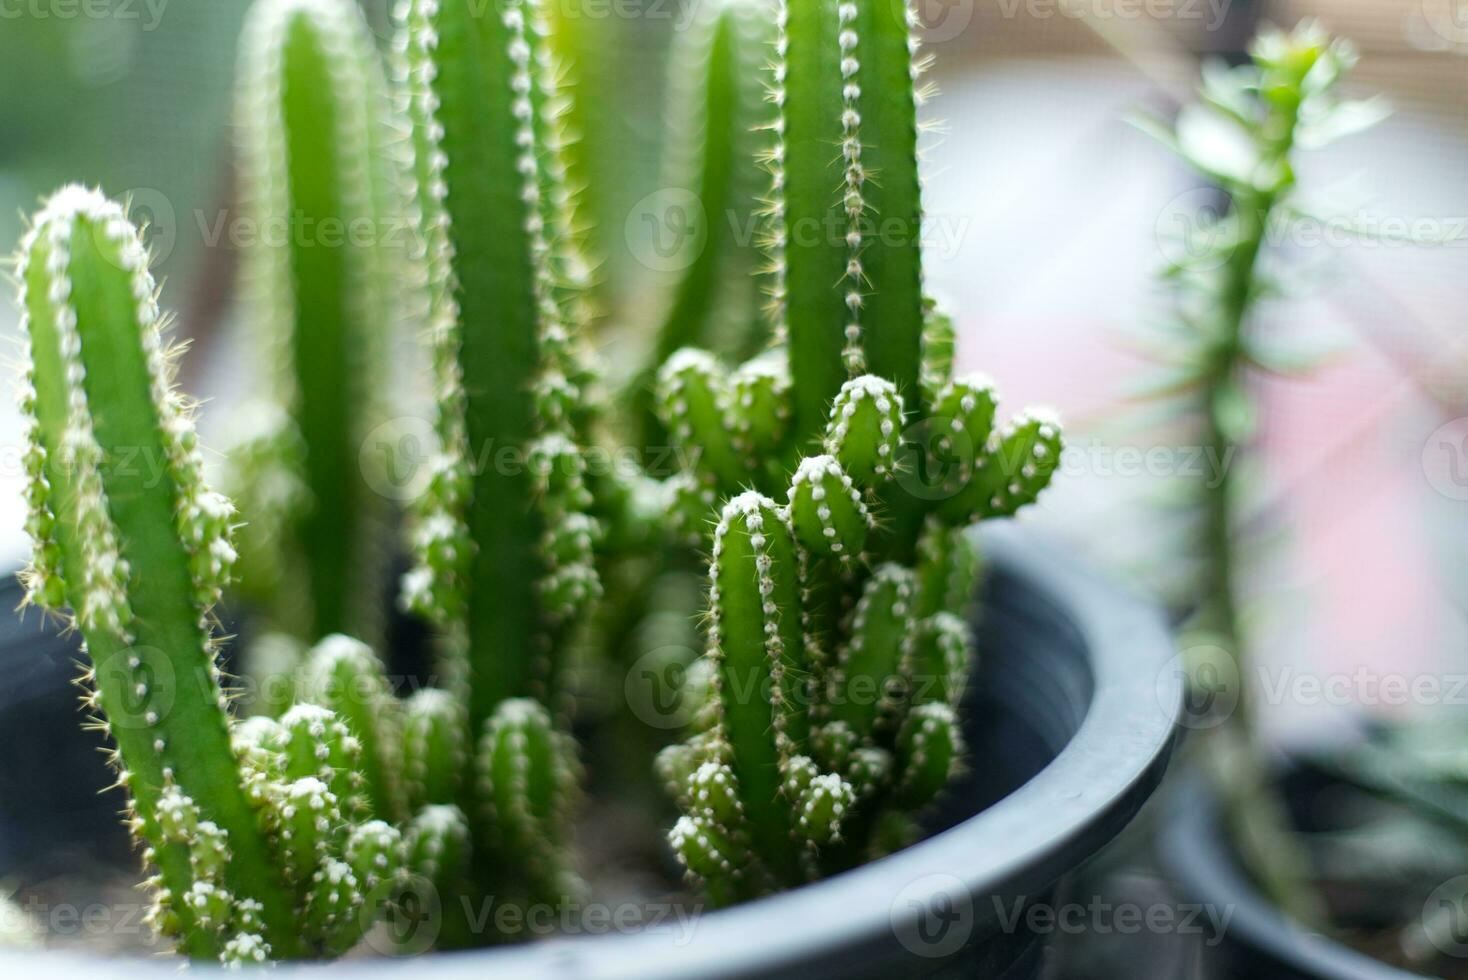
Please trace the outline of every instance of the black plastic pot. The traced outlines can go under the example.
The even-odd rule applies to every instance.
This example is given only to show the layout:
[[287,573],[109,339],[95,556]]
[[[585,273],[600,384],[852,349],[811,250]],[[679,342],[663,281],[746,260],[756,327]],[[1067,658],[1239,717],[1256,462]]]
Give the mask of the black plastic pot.
[[[1178,884],[1182,900],[1229,912],[1228,926],[1221,936],[1214,936],[1201,957],[1199,980],[1253,980],[1265,977],[1281,980],[1422,980],[1421,976],[1386,965],[1326,937],[1307,932],[1290,921],[1256,889],[1241,866],[1225,832],[1221,800],[1206,778],[1194,773],[1169,789],[1164,828],[1159,841],[1159,859],[1164,871]],[[1299,780],[1286,780],[1286,795],[1299,791]]]
[[[1039,976],[1052,936],[1040,920],[1017,914],[1035,903],[1048,903],[1076,868],[1112,840],[1152,794],[1170,757],[1182,697],[1167,630],[1151,609],[1104,586],[1063,557],[1010,527],[983,536],[991,567],[979,631],[981,664],[964,711],[972,764],[969,774],[953,787],[922,842],[877,862],[820,883],[724,911],[696,916],[688,930],[670,924],[633,933],[568,936],[508,948],[421,958],[411,965],[366,959],[334,967],[366,976],[411,968],[415,976],[635,978],[945,976],[1012,978]],[[91,796],[103,777],[87,739],[77,734],[67,669],[54,641],[12,627],[0,633],[0,677],[31,663],[30,694],[17,697],[11,682],[0,688],[0,878],[80,845],[100,856],[116,845],[111,822],[116,799]],[[96,974],[172,977],[177,969],[165,963],[63,959],[53,954],[0,954],[0,973],[14,976]]]

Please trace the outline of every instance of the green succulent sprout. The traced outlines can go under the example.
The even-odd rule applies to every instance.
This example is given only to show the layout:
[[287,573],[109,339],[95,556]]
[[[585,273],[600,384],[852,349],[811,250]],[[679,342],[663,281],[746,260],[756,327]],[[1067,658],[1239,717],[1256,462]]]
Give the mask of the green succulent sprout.
[[[1174,124],[1143,118],[1138,124],[1217,190],[1223,206],[1216,219],[1201,213],[1173,246],[1161,278],[1175,309],[1165,342],[1158,349],[1165,366],[1143,397],[1166,401],[1192,427],[1210,459],[1222,462],[1219,478],[1191,486],[1184,504],[1200,567],[1198,576],[1186,580],[1192,609],[1179,644],[1194,653],[1196,680],[1205,676],[1201,651],[1224,651],[1229,676],[1251,677],[1237,575],[1245,551],[1240,533],[1248,486],[1249,451],[1256,439],[1254,371],[1295,374],[1307,364],[1282,341],[1255,328],[1259,306],[1283,289],[1271,238],[1303,217],[1338,224],[1338,217],[1312,214],[1297,184],[1296,158],[1301,150],[1320,146],[1375,124],[1386,110],[1381,99],[1358,101],[1342,98],[1339,88],[1358,57],[1349,41],[1332,37],[1318,22],[1306,20],[1290,32],[1267,28],[1253,41],[1249,62],[1235,67],[1205,65],[1198,103],[1184,107]],[[1303,922],[1320,921],[1320,902],[1310,886],[1306,858],[1287,831],[1285,808],[1270,787],[1253,726],[1254,700],[1246,684],[1227,724],[1209,732],[1207,762],[1216,769],[1240,852],[1273,900]]]

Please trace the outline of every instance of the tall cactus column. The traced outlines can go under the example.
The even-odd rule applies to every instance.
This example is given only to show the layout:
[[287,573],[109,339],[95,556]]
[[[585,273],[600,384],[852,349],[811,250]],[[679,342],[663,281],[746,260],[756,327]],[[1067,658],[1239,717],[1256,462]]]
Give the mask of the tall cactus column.
[[904,0],[862,0],[842,4],[843,97],[846,104],[843,154],[847,162],[846,193],[859,195],[859,201],[848,199],[848,215],[859,205],[861,213],[854,223],[861,241],[848,240],[848,285],[862,296],[855,320],[866,357],[865,370],[894,382],[913,412],[923,407],[919,382],[924,315],[921,243],[923,214],[918,166],[918,109],[924,90],[916,84],[925,64],[918,56],[917,14]]
[[891,379],[905,395],[918,385],[923,320],[915,78],[919,71],[908,5],[887,0],[782,0],[772,92],[780,113],[770,165],[774,176],[772,253],[778,326],[788,340],[796,394],[796,429],[807,438],[821,429],[829,405],[846,379],[868,372]]
[[[352,0],[263,0],[252,8],[243,39],[237,111],[242,140],[243,197],[262,237],[247,253],[253,327],[266,336],[285,431],[277,434],[270,472],[252,474],[257,481],[288,481],[300,491],[274,540],[260,501],[248,501],[257,530],[245,531],[246,566],[273,598],[278,624],[311,642],[338,631],[368,637],[375,631],[385,554],[380,545],[383,513],[359,463],[364,438],[383,416],[384,352],[402,309],[397,269],[406,253],[400,179],[388,150],[393,128],[385,79],[366,24]],[[304,590],[276,589],[281,574],[304,577]],[[275,566],[254,567],[258,552],[271,552]]]
[[704,242],[678,282],[658,333],[654,358],[659,365],[681,347],[695,343],[746,356],[751,354],[757,280],[752,275],[758,262],[758,251],[740,236],[764,191],[757,171],[747,164],[757,154],[761,127],[768,125],[771,113],[764,97],[761,75],[770,55],[773,4],[763,0],[718,0],[697,11],[697,22],[675,40],[669,84],[672,99],[670,142],[663,177],[668,186],[690,190],[702,207],[688,217],[698,225]]
[[[466,807],[476,829],[475,856],[516,871],[534,893],[556,888],[563,859],[561,819],[574,765],[566,740],[552,731],[547,710],[520,699],[551,697],[556,643],[569,621],[599,591],[590,551],[598,529],[585,513],[589,502],[571,420],[576,391],[565,283],[560,194],[554,94],[546,75],[543,16],[536,3],[519,0],[488,8],[467,0],[416,0],[408,7],[402,43],[413,128],[418,196],[429,259],[443,462],[426,497],[415,543],[421,565],[407,581],[408,600],[443,625],[473,734],[482,741],[465,783]],[[520,806],[508,806],[510,779],[529,779],[537,791]]]
[[292,903],[245,790],[231,741],[208,615],[234,559],[228,534],[233,508],[204,485],[188,407],[173,387],[146,252],[121,208],[92,191],[69,186],[52,197],[24,239],[18,272],[29,365],[21,405],[31,425],[27,458],[33,563],[25,576],[29,599],[47,609],[72,609],[91,658],[91,704],[116,743],[119,783],[130,792],[134,830],[145,840],[159,872],[163,914],[191,956],[219,956],[230,941],[248,933],[251,949],[263,941],[283,956],[298,948]]

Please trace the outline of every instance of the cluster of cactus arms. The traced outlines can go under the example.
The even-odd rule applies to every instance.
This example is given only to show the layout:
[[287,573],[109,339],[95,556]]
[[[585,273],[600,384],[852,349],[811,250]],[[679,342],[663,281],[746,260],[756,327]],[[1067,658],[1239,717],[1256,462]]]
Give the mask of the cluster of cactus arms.
[[25,236],[17,268],[24,330],[22,406],[28,425],[26,463],[33,560],[24,577],[29,602],[73,617],[92,662],[85,679],[87,705],[116,746],[111,759],[128,802],[128,822],[153,873],[153,926],[190,956],[232,963],[338,955],[363,937],[412,867],[435,870],[422,856],[430,837],[452,845],[464,826],[434,813],[407,822],[395,707],[375,655],[354,640],[329,636],[310,655],[305,673],[317,700],[302,700],[278,719],[231,720],[211,610],[234,565],[233,505],[205,484],[189,401],[173,387],[174,353],[167,345],[145,248],[122,208],[94,191],[71,185],[50,198]]
[[680,349],[661,367],[658,401],[662,419],[688,464],[669,491],[685,535],[710,545],[706,670],[692,672],[704,685],[696,733],[659,755],[659,769],[683,811],[669,840],[715,902],[732,902],[849,867],[905,838],[911,815],[939,795],[964,755],[956,709],[974,651],[967,613],[980,567],[969,525],[980,518],[1009,516],[1038,497],[1060,462],[1061,433],[1050,414],[1029,411],[996,426],[996,392],[983,376],[953,373],[953,326],[923,295],[917,140],[920,71],[912,12],[881,0],[781,4],[770,93],[779,113],[766,163],[774,179],[768,207],[775,346],[730,372],[704,350]]
[[594,514],[585,465],[589,377],[577,344],[584,320],[584,264],[578,257],[562,160],[561,112],[543,9],[536,0],[511,0],[488,11],[464,0],[415,0],[406,6],[398,54],[413,146],[413,196],[425,242],[424,283],[429,299],[441,456],[417,512],[413,546],[418,565],[405,579],[405,600],[443,631],[445,687],[460,702],[473,751],[465,753],[456,795],[471,821],[477,884],[554,905],[577,887],[568,862],[567,826],[578,783],[575,745],[556,723],[555,701],[567,637],[601,592],[594,552],[605,528]]
[[[356,5],[332,0],[266,0],[252,7],[242,43],[237,101],[242,199],[259,240],[246,249],[249,320],[272,375],[272,398],[260,407],[267,418],[231,456],[233,494],[251,518],[241,534],[240,588],[280,628],[308,643],[337,631],[371,639],[379,632],[387,550],[383,545],[388,516],[363,467],[382,463],[361,450],[371,430],[383,420],[387,349],[409,311],[403,280],[409,242],[402,183],[388,148],[402,138],[392,121],[390,96],[371,34]],[[303,584],[293,589],[277,588],[284,579]]]

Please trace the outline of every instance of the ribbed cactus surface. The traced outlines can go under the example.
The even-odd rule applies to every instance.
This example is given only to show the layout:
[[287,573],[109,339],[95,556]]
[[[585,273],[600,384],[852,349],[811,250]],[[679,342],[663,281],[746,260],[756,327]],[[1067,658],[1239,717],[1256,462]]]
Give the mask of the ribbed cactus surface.
[[974,650],[967,622],[979,564],[968,525],[981,518],[1007,517],[1036,499],[1058,467],[1062,445],[1058,424],[1045,411],[1027,412],[996,428],[997,395],[981,375],[953,375],[953,322],[923,296],[917,111],[921,62],[910,7],[881,0],[791,0],[779,6],[768,86],[778,112],[763,159],[773,178],[767,214],[775,348],[731,371],[704,350],[682,349],[668,358],[659,375],[658,411],[687,466],[667,487],[672,524],[685,538],[710,548],[706,661],[713,666],[711,692],[692,738],[663,752],[658,767],[684,812],[669,839],[689,870],[720,904],[810,880],[873,857],[910,828],[909,815],[932,802],[964,760],[958,710]]
[[[30,602],[74,616],[92,662],[86,677],[87,704],[117,747],[112,760],[129,799],[129,824],[154,871],[154,927],[192,956],[233,962],[336,954],[352,944],[377,913],[363,908],[363,874],[398,874],[396,831],[371,821],[372,804],[359,770],[362,742],[329,709],[305,705],[290,710],[280,724],[263,717],[235,726],[219,672],[211,611],[233,563],[233,506],[204,483],[189,401],[173,387],[174,356],[167,346],[146,251],[122,208],[94,191],[72,185],[50,198],[25,236],[18,266],[25,347],[21,402],[28,424],[28,528],[34,543],[33,563],[25,576]],[[353,868],[367,834],[383,858]]]
[[[461,801],[475,829],[476,855],[531,888],[546,889],[566,864],[562,830],[574,757],[567,740],[550,731],[551,716],[517,699],[553,697],[563,638],[601,588],[591,553],[601,529],[589,512],[579,413],[586,379],[577,356],[575,333],[583,317],[560,150],[560,109],[546,49],[544,13],[534,0],[516,0],[487,10],[466,0],[418,0],[407,7],[400,47],[415,155],[415,179],[428,260],[442,461],[420,510],[415,545],[420,567],[407,579],[407,598],[445,630],[455,694],[464,699],[470,739],[481,740],[481,751],[467,754]],[[502,789],[510,772],[520,772],[544,794],[526,808],[507,806]]]

